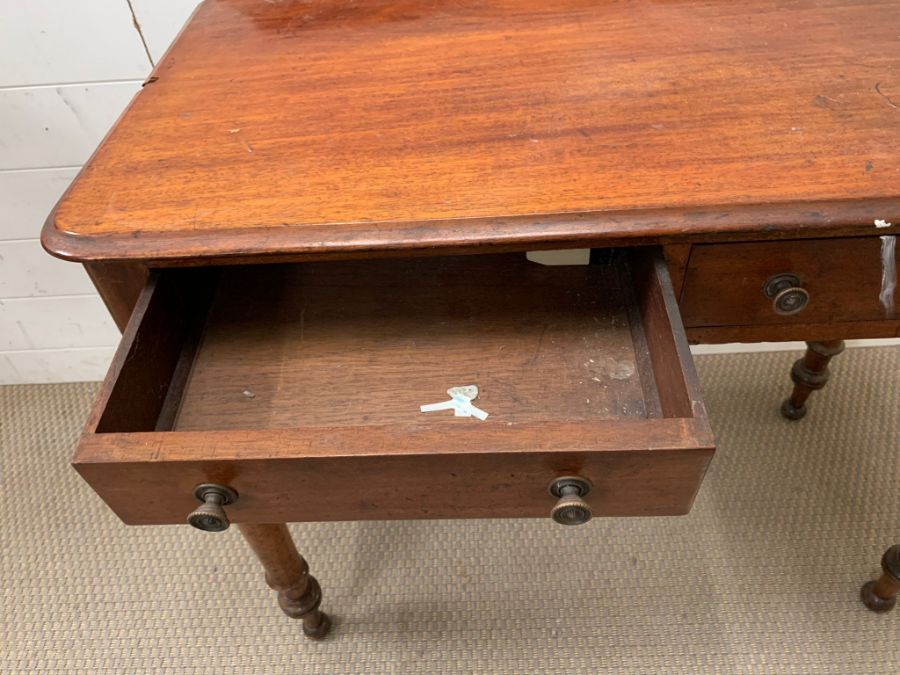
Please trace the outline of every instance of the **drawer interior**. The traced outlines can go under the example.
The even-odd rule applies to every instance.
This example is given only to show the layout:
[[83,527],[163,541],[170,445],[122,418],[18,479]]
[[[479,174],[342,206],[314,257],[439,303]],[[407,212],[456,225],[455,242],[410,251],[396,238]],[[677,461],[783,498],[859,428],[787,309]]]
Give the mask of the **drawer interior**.
[[178,431],[384,425],[457,428],[478,422],[444,413],[419,413],[419,405],[448,399],[448,387],[475,384],[480,388],[476,404],[489,412],[489,425],[663,417],[691,407],[685,383],[658,377],[653,365],[646,314],[636,302],[632,265],[627,262],[552,267],[531,262],[519,254],[302,264],[159,271],[151,283],[139,333],[97,425],[97,432]]
[[[613,266],[545,267],[518,256],[450,258],[224,269],[174,424],[180,430],[324,426],[472,424],[437,412],[420,414],[419,405],[448,399],[448,387],[473,384],[479,387],[478,403],[489,412],[491,424],[643,417],[659,408],[656,400],[645,400],[619,268]],[[270,302],[259,302],[262,293]]]
[[[155,270],[139,299],[75,457],[74,465],[127,523],[179,522],[192,507],[192,486],[202,482],[227,482],[243,495],[230,514],[236,522],[370,518],[526,516],[546,513],[547,482],[558,475],[585,474],[605,485],[596,500],[600,514],[641,515],[686,513],[713,451],[713,442],[665,266],[656,249],[622,251],[601,265],[545,266],[514,254]],[[480,388],[475,404],[490,415],[484,422],[445,411],[421,413],[418,406],[448,400],[447,388],[466,385]]]

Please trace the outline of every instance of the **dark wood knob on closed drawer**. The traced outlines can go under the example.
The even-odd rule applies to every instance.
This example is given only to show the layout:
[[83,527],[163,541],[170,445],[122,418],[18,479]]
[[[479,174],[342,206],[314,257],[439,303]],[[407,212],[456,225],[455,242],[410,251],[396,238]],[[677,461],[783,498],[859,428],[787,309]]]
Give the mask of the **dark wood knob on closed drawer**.
[[238,496],[237,492],[229,487],[217,484],[206,483],[198,485],[195,489],[194,496],[203,503],[188,516],[187,522],[195,528],[206,531],[217,532],[226,530],[230,524],[225,511],[223,507],[233,503],[237,500]]
[[551,517],[555,522],[565,525],[577,525],[585,523],[591,519],[592,511],[589,505],[583,498],[590,492],[592,485],[586,478],[571,476],[559,477],[551,482],[548,489],[552,495],[559,499],[551,511]]
[[780,315],[790,315],[797,314],[805,308],[809,300],[809,292],[801,286],[800,278],[790,273],[775,274],[765,282],[763,289],[764,294],[772,301],[773,310]]

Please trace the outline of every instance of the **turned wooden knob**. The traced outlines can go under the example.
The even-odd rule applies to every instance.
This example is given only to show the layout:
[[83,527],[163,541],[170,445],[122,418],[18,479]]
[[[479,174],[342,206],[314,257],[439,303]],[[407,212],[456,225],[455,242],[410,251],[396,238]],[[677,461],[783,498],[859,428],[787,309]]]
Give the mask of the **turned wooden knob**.
[[772,302],[773,310],[780,315],[790,315],[797,314],[805,308],[809,300],[809,292],[801,286],[800,280],[795,274],[785,274],[772,275],[764,284],[763,292]]
[[208,483],[199,485],[195,488],[194,495],[202,504],[188,516],[187,522],[194,527],[201,530],[212,532],[224,531],[229,527],[230,523],[223,507],[236,501],[238,497],[237,492],[226,486]]
[[567,476],[558,478],[551,482],[548,489],[553,496],[558,497],[558,501],[551,511],[551,517],[555,522],[565,525],[577,525],[585,523],[591,519],[592,513],[590,506],[583,498],[590,492],[592,485],[588,480],[580,477]]
[[900,545],[894,545],[885,552],[881,561],[882,575],[878,580],[866,582],[861,589],[861,599],[867,608],[875,612],[888,612],[896,606],[896,597],[900,588]]

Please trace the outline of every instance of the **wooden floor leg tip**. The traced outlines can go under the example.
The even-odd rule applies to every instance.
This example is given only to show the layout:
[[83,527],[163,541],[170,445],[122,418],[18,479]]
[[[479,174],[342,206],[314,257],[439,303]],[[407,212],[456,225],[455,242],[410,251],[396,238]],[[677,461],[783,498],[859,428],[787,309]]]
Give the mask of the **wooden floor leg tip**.
[[786,399],[781,406],[781,412],[784,417],[790,420],[795,421],[800,420],[805,417],[807,410],[805,405],[795,406],[792,403],[790,399]]
[[332,623],[330,618],[327,614],[321,613],[321,618],[320,623],[316,626],[311,628],[304,624],[303,625],[303,631],[306,637],[315,640],[321,640],[325,638],[331,629]]
[[862,586],[860,594],[861,599],[864,605],[870,610],[877,613],[882,613],[890,611],[896,606],[896,596],[887,598],[882,598],[875,594],[874,590],[877,583],[876,581],[869,581]]
[[896,603],[896,597],[900,589],[900,545],[894,545],[885,552],[881,560],[882,574],[880,578],[874,581],[870,581],[863,585],[860,594],[863,604],[871,611],[880,613],[887,612],[893,609]]

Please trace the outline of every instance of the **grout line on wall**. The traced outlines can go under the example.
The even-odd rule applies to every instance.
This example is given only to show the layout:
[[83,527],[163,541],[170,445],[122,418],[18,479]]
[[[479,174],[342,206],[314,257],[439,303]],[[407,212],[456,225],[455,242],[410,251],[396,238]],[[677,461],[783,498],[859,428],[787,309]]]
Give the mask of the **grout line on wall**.
[[67,299],[73,299],[100,298],[98,293],[85,292],[87,293],[81,293],[69,295],[59,295],[19,296],[4,297],[0,299],[0,308],[7,303],[22,303],[34,301]]
[[109,345],[86,346],[74,347],[35,348],[20,350],[0,350],[0,356],[6,355],[23,354],[27,354],[37,352],[77,352],[103,350],[115,350],[118,344],[111,344]]
[[30,301],[46,299],[80,299],[94,297],[100,299],[99,294],[83,293],[68,295],[55,294],[24,296],[13,296],[0,298],[0,307],[8,303],[24,301]]
[[55,170],[80,170],[83,165],[58,165],[56,166],[30,167],[0,169],[0,174],[10,173],[33,172]]
[[132,0],[126,0],[132,17],[133,25],[139,36],[145,52],[152,69],[155,65],[146,40],[144,36],[132,4]]
[[79,164],[74,166],[36,166],[14,167],[4,169],[0,169],[0,173],[10,173],[30,171],[35,171],[59,169],[64,169],[73,168],[78,169],[82,168]]
[[141,84],[145,81],[142,79],[129,78],[125,79],[96,80],[72,82],[61,82],[21,85],[0,86],[0,93],[12,91],[26,90],[45,89],[68,87],[105,86],[109,85],[130,84]]
[[12,238],[8,239],[0,238],[0,244],[13,243],[21,244],[22,243],[26,243],[39,242],[41,237],[27,237],[25,238]]

